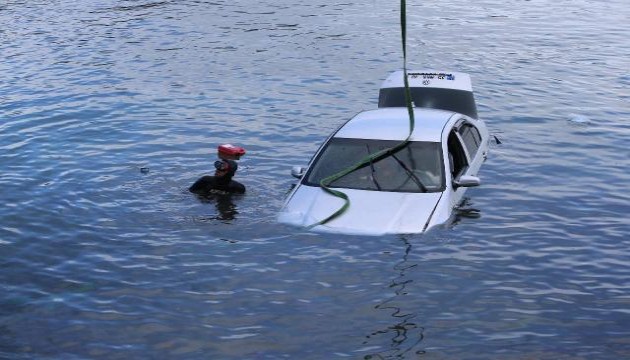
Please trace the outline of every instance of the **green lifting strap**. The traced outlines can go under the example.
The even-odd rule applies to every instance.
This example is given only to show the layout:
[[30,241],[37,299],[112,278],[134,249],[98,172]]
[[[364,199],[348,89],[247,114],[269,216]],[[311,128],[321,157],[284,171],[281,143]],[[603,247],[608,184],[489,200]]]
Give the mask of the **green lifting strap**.
[[409,116],[409,133],[406,139],[394,146],[369,155],[354,165],[321,180],[320,185],[322,189],[332,195],[340,198],[344,200],[344,205],[332,214],[320,221],[307,227],[310,228],[327,223],[343,214],[350,206],[350,200],[346,194],[341,191],[332,189],[328,186],[333,182],[372,162],[376,162],[395,153],[400,150],[408,144],[415,127],[415,120],[408,80],[407,71],[406,40],[406,0],[401,0],[400,7],[400,18],[403,56],[404,93]]

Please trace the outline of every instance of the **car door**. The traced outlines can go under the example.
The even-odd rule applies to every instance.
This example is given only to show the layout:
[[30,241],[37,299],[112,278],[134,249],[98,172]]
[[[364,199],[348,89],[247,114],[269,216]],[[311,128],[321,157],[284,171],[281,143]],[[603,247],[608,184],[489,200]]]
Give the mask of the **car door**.
[[449,198],[450,206],[453,207],[459,204],[467,188],[461,187],[455,188],[453,185],[462,175],[471,175],[470,156],[459,131],[459,125],[462,122],[458,122],[458,125],[454,126],[448,135],[447,144],[447,150],[449,161],[449,169],[451,177],[451,186],[449,187],[451,191]]
[[469,166],[467,175],[477,176],[477,174],[486,155],[486,148],[483,143],[482,136],[480,131],[475,124],[464,119],[458,125],[456,131],[467,154]]

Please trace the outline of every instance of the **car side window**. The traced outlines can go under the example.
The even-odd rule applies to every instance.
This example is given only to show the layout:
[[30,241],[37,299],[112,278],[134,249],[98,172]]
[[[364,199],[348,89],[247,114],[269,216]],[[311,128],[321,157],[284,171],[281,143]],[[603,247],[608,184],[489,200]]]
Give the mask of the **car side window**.
[[458,131],[470,155],[471,159],[474,159],[477,152],[481,144],[481,137],[478,129],[471,124],[466,123],[460,126]]
[[453,179],[458,177],[465,172],[468,166],[468,161],[462,144],[455,130],[453,130],[449,135],[447,144],[449,157],[450,169]]

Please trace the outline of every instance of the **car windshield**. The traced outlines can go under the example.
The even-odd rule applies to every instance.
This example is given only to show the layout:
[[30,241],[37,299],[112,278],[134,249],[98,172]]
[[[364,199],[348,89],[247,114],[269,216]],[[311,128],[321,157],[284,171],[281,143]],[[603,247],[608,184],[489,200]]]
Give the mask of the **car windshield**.
[[[331,187],[365,190],[399,192],[434,192],[443,191],[444,185],[442,154],[440,144],[436,142],[410,142],[407,146],[391,155],[368,164],[332,182]],[[397,145],[401,141],[337,138],[333,138],[315,160],[314,164],[306,175],[304,184],[318,187],[322,179],[339,172],[359,162],[371,154]]]

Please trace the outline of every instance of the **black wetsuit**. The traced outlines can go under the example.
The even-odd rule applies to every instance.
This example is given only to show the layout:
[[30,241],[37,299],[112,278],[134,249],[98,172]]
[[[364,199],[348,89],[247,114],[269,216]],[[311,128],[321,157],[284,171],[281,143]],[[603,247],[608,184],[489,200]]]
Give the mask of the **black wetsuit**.
[[205,196],[213,194],[230,193],[241,194],[245,193],[245,185],[231,179],[231,177],[225,176],[221,177],[217,176],[212,176],[206,175],[197,180],[189,189],[190,192],[200,195]]

